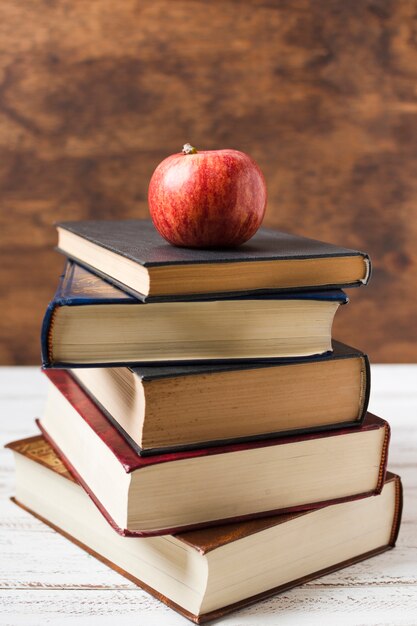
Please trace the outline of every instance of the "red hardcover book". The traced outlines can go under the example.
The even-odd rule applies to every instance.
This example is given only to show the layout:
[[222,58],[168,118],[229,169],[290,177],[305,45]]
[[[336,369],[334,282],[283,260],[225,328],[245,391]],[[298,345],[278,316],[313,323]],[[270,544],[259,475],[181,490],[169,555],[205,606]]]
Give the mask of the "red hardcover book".
[[383,420],[368,413],[361,427],[319,433],[213,447],[144,457],[138,455],[104,414],[68,373],[62,370],[50,370],[45,372],[51,383],[45,415],[39,422],[40,429],[73,474],[89,494],[109,522],[120,534],[141,536],[163,534],[180,530],[263,516],[267,514],[298,511],[379,493],[384,482],[389,438],[389,425]]
[[286,514],[172,535],[146,538],[124,538],[114,532],[44,439],[39,436],[11,443],[7,446],[14,452],[16,463],[16,498],[15,502],[91,554],[190,620],[199,623],[218,618],[228,612],[380,553],[395,545],[401,518],[402,494],[400,478],[388,473],[380,495],[292,514]]

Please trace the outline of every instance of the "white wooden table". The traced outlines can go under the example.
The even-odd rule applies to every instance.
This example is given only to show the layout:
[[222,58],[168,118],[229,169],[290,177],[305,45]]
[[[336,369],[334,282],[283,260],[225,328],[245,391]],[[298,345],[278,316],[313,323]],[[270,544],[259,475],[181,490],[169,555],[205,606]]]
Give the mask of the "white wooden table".
[[[396,549],[389,552],[242,610],[223,619],[221,623],[229,626],[260,625],[363,625],[412,626],[417,625],[417,366],[380,366],[374,366],[370,410],[391,421],[392,433],[389,467],[402,476],[405,489],[405,503],[402,527]],[[14,469],[11,452],[0,449],[0,625],[74,624],[155,626],[186,626],[187,621],[23,511],[8,501],[13,492]],[[45,381],[37,368],[0,368],[0,444],[36,433],[33,417],[42,414],[45,392]]]

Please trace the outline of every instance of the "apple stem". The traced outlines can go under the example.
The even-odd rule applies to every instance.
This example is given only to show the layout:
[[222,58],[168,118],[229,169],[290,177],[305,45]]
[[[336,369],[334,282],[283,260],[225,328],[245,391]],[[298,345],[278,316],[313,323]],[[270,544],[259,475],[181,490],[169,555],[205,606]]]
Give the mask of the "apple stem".
[[187,155],[190,154],[197,154],[197,149],[190,144],[188,143],[184,144],[184,145],[182,150],[183,154]]

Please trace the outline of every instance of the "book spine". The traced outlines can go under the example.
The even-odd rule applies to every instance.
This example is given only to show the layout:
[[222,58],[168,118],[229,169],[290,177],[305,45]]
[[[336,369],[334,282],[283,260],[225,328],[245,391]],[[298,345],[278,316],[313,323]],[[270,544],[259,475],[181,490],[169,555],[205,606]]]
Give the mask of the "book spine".
[[361,374],[362,378],[361,383],[361,405],[360,410],[359,423],[362,423],[364,419],[368,409],[369,402],[370,396],[371,374],[370,364],[368,356],[364,353],[361,358],[363,358],[364,370]]
[[391,431],[389,424],[385,421],[384,428],[384,437],[381,454],[381,458],[378,475],[378,479],[375,492],[377,494],[381,493],[385,481],[387,468],[389,446]]
[[47,369],[53,366],[53,351],[52,332],[56,308],[56,301],[51,301],[46,310],[43,320],[41,330],[41,353],[42,367]]
[[360,281],[360,284],[364,285],[368,284],[372,276],[373,268],[370,256],[368,254],[364,253],[363,254],[364,262],[366,266],[367,270],[367,273],[362,281]]
[[395,478],[395,508],[392,529],[390,537],[389,545],[393,547],[395,546],[398,536],[401,523],[402,514],[403,506],[403,489],[401,480],[397,475]]
[[67,262],[59,279],[58,287],[51,302],[49,303],[44,316],[41,329],[41,348],[42,368],[48,368],[53,366],[53,350],[52,333],[56,308],[67,303],[67,293],[70,292],[73,276],[73,266]]

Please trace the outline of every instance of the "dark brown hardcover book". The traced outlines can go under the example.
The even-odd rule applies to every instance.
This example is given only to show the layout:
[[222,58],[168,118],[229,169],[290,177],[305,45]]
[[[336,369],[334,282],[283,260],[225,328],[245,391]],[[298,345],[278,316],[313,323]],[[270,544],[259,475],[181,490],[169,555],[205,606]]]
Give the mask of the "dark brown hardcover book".
[[281,512],[296,511],[377,493],[381,490],[385,477],[390,429],[388,423],[368,413],[361,426],[303,435],[211,447],[143,457],[137,454],[115,426],[65,370],[46,370],[50,383],[46,411],[39,423],[42,431],[80,483],[90,495],[111,524],[122,534],[144,536],[169,533],[187,528],[211,525]]
[[232,294],[245,294],[293,289],[340,288],[365,284],[369,281],[371,265],[368,255],[362,252],[267,228],[261,228],[250,241],[235,249],[212,249],[208,250],[180,248],[168,244],[157,232],[150,220],[101,221],[62,222],[57,225],[59,237],[58,249],[71,258],[84,265],[113,283],[143,300],[202,296],[219,297]]
[[402,504],[402,491],[399,477],[388,473],[381,494],[354,501],[331,505],[325,508],[265,518],[167,536],[125,539],[112,530],[45,440],[38,436],[9,444],[16,457],[16,503],[83,549],[192,621],[199,623],[218,618],[231,611],[375,555],[394,547],[399,530]]

